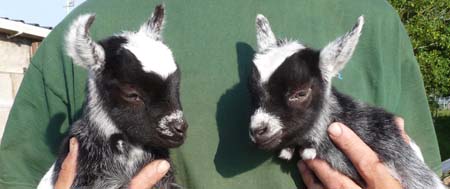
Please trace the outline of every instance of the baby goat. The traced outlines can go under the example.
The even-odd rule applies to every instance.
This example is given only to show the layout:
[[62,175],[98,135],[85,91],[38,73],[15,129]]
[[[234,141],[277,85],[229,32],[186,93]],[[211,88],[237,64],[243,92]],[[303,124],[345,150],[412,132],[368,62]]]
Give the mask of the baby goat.
[[349,127],[366,143],[377,153],[380,159],[392,172],[393,176],[400,180],[404,188],[411,189],[438,188],[444,188],[439,179],[424,163],[415,153],[412,147],[404,141],[394,121],[394,115],[383,110],[357,101],[337,91],[331,84],[332,78],[342,70],[352,55],[360,36],[364,21],[362,15],[350,32],[330,43],[320,51],[309,48],[296,41],[280,41],[275,38],[268,21],[263,15],[258,15],[256,19],[256,26],[258,51],[254,58],[250,87],[255,107],[255,111],[251,118],[250,129],[250,136],[253,142],[259,147],[266,150],[281,150],[280,157],[286,159],[290,159],[295,148],[304,149],[301,155],[303,159],[310,159],[319,158],[325,160],[335,169],[350,177],[361,185],[366,185],[349,160],[332,142],[327,135],[327,127],[333,122],[341,122]]
[[[149,20],[136,32],[125,32],[96,42],[89,36],[89,29],[94,20],[95,16],[90,14],[80,16],[72,24],[66,36],[67,53],[72,58],[74,63],[88,69],[88,79],[87,100],[83,117],[72,125],[63,145],[63,149],[57,160],[40,183],[39,188],[52,188],[58,176],[63,161],[67,155],[69,147],[68,139],[74,137],[79,141],[78,161],[75,180],[72,186],[74,188],[126,188],[131,179],[143,166],[156,159],[164,159],[169,161],[169,155],[168,148],[178,147],[183,143],[186,135],[187,124],[184,118],[179,98],[180,72],[169,48],[163,43],[161,34],[164,22],[164,6],[158,5]],[[157,183],[156,188],[175,188],[176,186],[172,168],[163,179]]]

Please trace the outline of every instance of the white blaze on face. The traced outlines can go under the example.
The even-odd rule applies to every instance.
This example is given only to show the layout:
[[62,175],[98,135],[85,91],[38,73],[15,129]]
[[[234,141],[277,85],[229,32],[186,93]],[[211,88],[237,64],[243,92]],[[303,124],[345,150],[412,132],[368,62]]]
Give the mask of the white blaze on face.
[[177,110],[170,114],[163,117],[159,122],[158,126],[158,130],[163,134],[168,136],[172,136],[175,134],[169,129],[168,124],[172,122],[176,122],[180,123],[183,122],[183,113],[181,110]]
[[254,63],[260,75],[260,82],[263,83],[268,81],[270,77],[273,73],[285,60],[287,58],[291,56],[300,50],[305,48],[306,47],[301,44],[297,42],[290,42],[280,47],[277,47],[271,48],[266,51],[262,53],[256,54],[254,59],[253,60]]
[[174,58],[171,51],[165,44],[158,40],[151,38],[151,36],[141,32],[136,33],[126,34],[123,36],[128,39],[128,43],[125,44],[124,47],[134,54],[139,61],[142,65],[143,70],[150,73],[151,72],[155,73],[159,75],[164,79],[165,79],[171,74],[175,72],[177,68]]
[[[277,116],[267,113],[264,109],[260,108],[258,108],[255,112],[251,118],[250,128],[251,130],[256,129],[264,125],[267,125],[268,133],[265,135],[269,136],[273,136],[272,135],[277,133],[278,132],[282,129],[282,125],[281,120]],[[250,139],[251,138],[254,143],[255,141],[254,136],[250,135]]]

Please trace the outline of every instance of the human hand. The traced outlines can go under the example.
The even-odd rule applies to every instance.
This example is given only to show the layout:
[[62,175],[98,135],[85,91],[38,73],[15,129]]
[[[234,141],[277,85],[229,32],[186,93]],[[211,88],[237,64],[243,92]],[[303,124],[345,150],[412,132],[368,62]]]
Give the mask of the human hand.
[[[387,167],[378,159],[377,154],[360,139],[354,132],[344,125],[340,123],[332,123],[328,129],[329,136],[333,141],[351,161],[359,173],[365,181],[368,189],[382,189],[386,188],[395,189],[401,189],[402,187],[399,181],[393,177]],[[332,189],[352,189],[361,188],[361,186],[357,185],[353,180],[334,169],[325,161],[318,159],[312,159],[314,160],[299,161],[298,167],[305,185],[310,189],[323,189],[327,188]],[[404,130],[404,120],[397,117],[395,121],[398,126],[405,141],[409,143],[410,139],[406,134]],[[318,182],[316,178],[320,180]]]
[[75,138],[71,138],[69,142],[69,152],[66,157],[61,166],[60,172],[59,173],[58,178],[55,184],[55,189],[67,189],[71,188],[71,186],[75,178],[76,174],[76,170],[78,151],[78,142]]
[[[155,160],[150,163],[143,168],[130,182],[129,187],[131,189],[147,189],[151,188],[160,180],[161,180],[168,171],[170,167],[170,165],[167,161],[163,160]],[[69,189],[74,181],[76,174],[76,170],[78,151],[78,141],[74,138],[70,138],[70,149],[68,154],[61,166],[61,170],[59,174],[58,178],[55,184],[55,189]]]

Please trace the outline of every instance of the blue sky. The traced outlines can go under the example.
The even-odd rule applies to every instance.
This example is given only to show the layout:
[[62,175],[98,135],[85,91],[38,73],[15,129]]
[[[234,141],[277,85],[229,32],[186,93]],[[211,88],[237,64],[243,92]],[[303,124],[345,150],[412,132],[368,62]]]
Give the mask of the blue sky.
[[[23,20],[29,23],[35,23],[39,24],[43,26],[50,26],[54,27],[56,25],[65,17],[66,13],[65,4],[66,6],[66,0],[0,0],[0,17],[7,17],[11,19],[16,19]],[[80,4],[86,0],[75,0],[75,6]]]

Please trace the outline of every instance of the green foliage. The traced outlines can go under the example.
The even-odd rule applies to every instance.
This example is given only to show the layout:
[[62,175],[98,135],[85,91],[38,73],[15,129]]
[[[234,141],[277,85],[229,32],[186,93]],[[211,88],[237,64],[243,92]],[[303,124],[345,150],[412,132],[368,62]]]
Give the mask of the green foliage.
[[436,118],[435,123],[435,129],[438,140],[439,147],[441,156],[441,160],[443,161],[450,158],[450,144],[449,146],[450,131],[449,126],[450,128],[450,110],[442,110],[444,111],[439,111],[439,116]]
[[405,25],[411,39],[415,54],[420,65],[420,67],[423,77],[426,91],[429,97],[438,96],[446,96],[450,95],[450,10],[450,0],[390,0],[391,4],[398,12],[402,21]]

